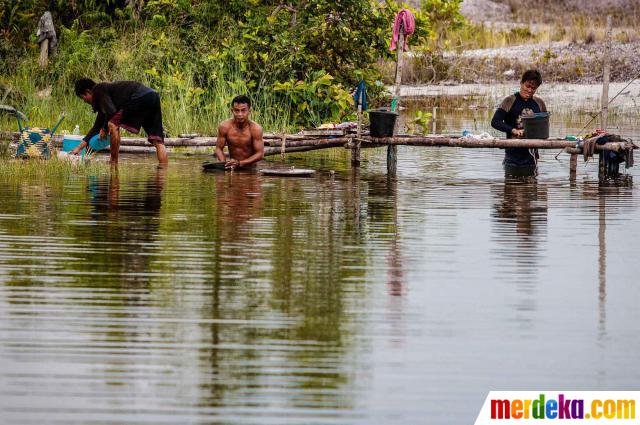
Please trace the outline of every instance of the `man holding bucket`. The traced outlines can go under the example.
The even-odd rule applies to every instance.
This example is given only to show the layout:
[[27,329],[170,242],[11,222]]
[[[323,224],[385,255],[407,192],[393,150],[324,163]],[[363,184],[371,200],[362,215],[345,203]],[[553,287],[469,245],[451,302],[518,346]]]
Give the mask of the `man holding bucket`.
[[[529,70],[523,73],[521,80],[520,90],[514,94],[505,98],[495,112],[491,122],[492,127],[498,130],[505,132],[508,139],[524,137],[523,117],[547,111],[545,103],[538,97],[533,95],[542,83],[542,78],[540,72],[536,70]],[[537,149],[519,148],[505,148],[505,157],[503,163],[506,169],[510,167],[518,167],[535,169],[537,165],[537,161],[539,157]]]
[[111,162],[117,164],[119,155],[120,135],[119,131],[120,127],[137,134],[143,127],[147,135],[148,141],[155,146],[159,163],[164,164],[169,162],[164,144],[164,132],[159,94],[152,89],[134,81],[117,81],[110,83],[105,82],[97,84],[92,80],[87,78],[83,78],[76,81],[75,86],[76,95],[92,106],[97,115],[94,125],[84,138],[81,144],[71,151],[72,154],[79,154],[83,148],[87,146],[92,137],[99,133],[102,140],[108,132],[110,136],[110,142]]

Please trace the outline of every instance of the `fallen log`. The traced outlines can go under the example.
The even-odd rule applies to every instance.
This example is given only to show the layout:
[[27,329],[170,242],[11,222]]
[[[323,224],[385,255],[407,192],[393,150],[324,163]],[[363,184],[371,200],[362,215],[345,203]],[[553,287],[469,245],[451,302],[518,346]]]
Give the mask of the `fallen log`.
[[[291,153],[304,152],[314,150],[329,148],[344,147],[344,141],[337,141],[335,142],[328,142],[320,144],[311,145],[303,146],[289,147],[287,144],[285,147],[285,153]],[[281,154],[281,148],[277,147],[266,147],[265,150],[265,156],[269,156],[274,155]]]
[[[285,153],[291,153],[304,152],[314,150],[341,147],[345,144],[341,141],[333,142],[303,146],[293,146],[295,147],[285,146]],[[156,152],[155,147],[145,146],[121,146],[119,151],[120,153],[141,154],[155,154]],[[265,147],[265,156],[276,155],[281,153],[281,147]],[[210,155],[212,154],[201,149],[201,153]],[[168,148],[169,153],[171,153],[173,149]]]
[[[553,149],[575,148],[577,142],[560,139],[476,139],[464,138],[457,136],[446,136],[432,135],[434,136],[410,137],[403,136],[386,138],[378,138],[366,137],[360,139],[361,143],[373,144],[419,146],[448,147],[477,148],[511,148],[515,147],[522,148]],[[632,144],[622,143],[608,143],[603,145],[596,145],[596,150],[605,150],[618,151],[622,149],[633,149]]]
[[[334,137],[320,138],[316,136],[292,135],[286,135],[285,147],[305,147],[316,146],[320,149],[326,147],[344,146],[350,149],[358,140],[363,148],[393,145],[475,148],[506,148],[513,147],[547,149],[553,149],[576,148],[576,142],[562,139],[472,139],[449,135],[428,135],[424,136],[402,135],[386,138],[374,138],[367,136],[356,138],[351,135]],[[198,137],[166,138],[164,143],[168,148],[177,147],[187,147],[197,149],[209,147],[214,147],[217,141],[217,137],[197,136]],[[154,149],[143,137],[121,138],[121,152],[123,147],[134,147]],[[604,145],[596,145],[596,150],[608,150],[615,151],[636,149],[635,144],[628,142],[608,143]],[[269,134],[269,138],[264,139],[265,147],[282,147],[282,135]],[[0,132],[0,139],[12,139],[15,143],[20,135],[16,132]],[[61,147],[63,135],[56,135],[52,139],[54,147]],[[323,146],[327,143],[331,145]]]
[[[323,145],[328,143],[333,144],[338,144],[342,146],[349,142],[352,138],[348,137],[324,138],[313,138],[302,140],[289,140],[287,136],[285,143],[285,147],[293,147],[312,146]],[[282,147],[282,140],[265,140],[265,147]]]

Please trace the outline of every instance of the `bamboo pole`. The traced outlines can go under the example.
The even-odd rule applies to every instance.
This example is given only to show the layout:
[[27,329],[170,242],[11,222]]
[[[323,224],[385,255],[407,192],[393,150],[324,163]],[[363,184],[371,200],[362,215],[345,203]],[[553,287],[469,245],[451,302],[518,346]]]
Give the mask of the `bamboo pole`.
[[[404,28],[402,24],[400,26],[399,37],[397,47],[397,61],[395,81],[396,110],[399,114],[400,108],[400,94],[402,78],[404,43]],[[395,173],[397,168],[397,150],[396,146],[389,145],[387,149],[387,171],[390,173]],[[396,120],[396,129],[399,124],[398,120]]]
[[[362,113],[363,89],[359,94],[357,102],[358,102],[357,109],[357,137],[359,140],[361,136],[362,118]],[[356,141],[353,145],[352,149],[351,162],[352,167],[360,167],[360,142]]]
[[[332,148],[343,147],[343,143],[339,142],[331,142],[322,144],[305,146],[290,147],[286,147],[285,153],[292,153],[305,152],[314,150]],[[265,156],[277,155],[281,153],[280,148],[275,148],[271,147],[269,148],[265,148]]]
[[[362,143],[369,143],[379,145],[398,145],[421,146],[455,147],[466,148],[507,148],[512,147],[527,148],[550,149],[558,149],[571,148],[575,147],[575,142],[562,139],[502,139],[498,138],[488,139],[470,139],[457,136],[450,136],[431,135],[427,136],[401,136],[390,138],[373,138],[369,137],[362,138]],[[603,145],[596,145],[596,150],[609,150],[616,151],[630,149],[634,149],[629,143],[608,143]]]
[[601,100],[601,128],[606,131],[608,124],[608,114],[609,94],[610,72],[611,43],[612,23],[611,15],[607,15],[606,28],[605,45],[603,61],[603,86]]
[[[342,140],[329,142],[310,144],[306,145],[292,146],[286,145],[285,149],[285,153],[289,153],[304,152],[314,150],[332,148],[343,147],[344,143]],[[124,146],[120,145],[119,153],[138,154],[156,154],[156,149],[148,145],[146,146]],[[281,155],[282,151],[281,147],[265,147],[265,156]],[[208,151],[201,150],[199,153],[206,155],[210,155],[212,154]],[[168,151],[171,152],[174,147],[168,147]],[[196,149],[200,149],[197,146]]]
[[[471,148],[501,148],[516,147],[546,149],[575,149],[575,142],[562,139],[502,139],[498,138],[486,139],[469,139],[454,135],[403,135],[387,138],[375,138],[368,136],[357,138],[349,136],[322,138],[310,137],[304,138],[287,135],[285,145],[289,147],[321,146],[326,145],[326,147],[343,146],[349,147],[354,142],[361,142],[361,148],[381,147],[387,145],[399,145]],[[165,138],[165,147],[182,147],[203,148],[215,146],[216,137],[191,138]],[[623,143],[609,143],[602,145],[596,145],[596,150],[626,151],[636,149],[633,143],[627,142]],[[121,138],[121,146],[140,147],[151,147],[145,138]],[[0,139],[18,141],[19,132],[0,132]],[[280,148],[282,144],[282,135],[277,139],[264,140],[265,147],[273,147]],[[56,135],[51,139],[55,147],[61,147],[63,135]],[[570,153],[581,153],[581,150],[572,152],[566,151]]]

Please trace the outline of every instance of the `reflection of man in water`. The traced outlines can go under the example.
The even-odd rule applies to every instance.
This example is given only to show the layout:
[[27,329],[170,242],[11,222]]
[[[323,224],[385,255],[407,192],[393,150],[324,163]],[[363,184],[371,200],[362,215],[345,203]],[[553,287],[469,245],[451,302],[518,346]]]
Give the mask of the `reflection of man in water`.
[[[533,95],[542,83],[542,78],[540,72],[536,70],[528,70],[522,76],[519,92],[505,98],[495,112],[491,124],[493,128],[505,132],[508,139],[524,137],[522,118],[524,116],[547,111],[545,103],[538,97]],[[506,148],[503,164],[507,173],[511,167],[517,171],[513,174],[530,174],[535,171],[539,157],[537,149],[519,148]]]
[[515,233],[522,235],[531,236],[535,234],[536,223],[542,224],[546,224],[547,220],[547,190],[545,185],[539,185],[533,177],[527,180],[517,179],[506,179],[504,186],[503,196],[499,203],[496,204],[496,218],[498,223],[515,223]]
[[[251,106],[251,100],[246,96],[237,96],[232,100],[231,109],[234,118],[223,121],[220,125],[218,130],[215,154],[219,161],[225,162],[225,168],[230,169],[249,167],[253,165],[264,157],[263,131],[261,126],[250,120]],[[230,160],[226,158],[223,150],[225,145],[228,145]]]
[[242,226],[250,219],[259,216],[262,208],[261,177],[256,173],[243,173],[223,174],[214,174],[216,181],[216,189],[217,197],[216,202],[220,217],[224,223],[221,227],[223,236],[227,239],[234,240],[242,237],[246,230]]
[[158,217],[162,206],[162,195],[167,171],[166,167],[160,167],[146,179],[144,188],[141,192],[136,184],[122,185],[117,172],[112,172],[108,181],[98,182],[92,202],[94,208],[93,215],[95,220],[100,224],[92,232],[92,239],[107,243],[109,247],[107,266],[119,264],[123,271],[134,281],[138,280],[137,274],[148,271],[150,256],[145,254],[154,247],[159,225]]

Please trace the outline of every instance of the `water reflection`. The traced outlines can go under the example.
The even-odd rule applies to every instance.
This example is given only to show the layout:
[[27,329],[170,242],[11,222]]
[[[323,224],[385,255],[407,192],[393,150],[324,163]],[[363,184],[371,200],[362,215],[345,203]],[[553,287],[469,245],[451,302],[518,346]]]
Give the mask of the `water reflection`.
[[149,253],[149,249],[157,244],[157,239],[160,223],[159,218],[162,205],[162,195],[167,174],[167,167],[158,167],[156,171],[151,173],[134,187],[128,187],[126,191],[121,190],[121,181],[118,169],[112,169],[110,175],[90,180],[88,189],[92,210],[89,215],[97,225],[82,228],[75,232],[77,237],[86,237],[100,244],[94,249],[104,252],[103,246],[107,246],[106,253],[88,256],[87,261],[90,266],[87,270],[108,272],[116,268],[122,271],[123,283],[134,284],[145,279],[145,273],[152,270],[152,257]]
[[[494,215],[496,223],[501,226],[497,229],[499,234],[509,236],[512,228],[519,237],[515,244],[520,248],[529,249],[534,253],[537,249],[537,243],[545,236],[548,210],[547,184],[539,183],[535,176],[521,177],[508,176],[505,180],[501,192],[495,190]],[[505,242],[511,242],[508,238]]]
[[[319,170],[315,178],[296,179],[239,173],[201,174],[198,160],[176,160],[167,171],[144,165],[105,176],[54,181],[0,182],[0,394],[0,414],[9,423],[309,423],[464,423],[472,420],[490,388],[566,387],[631,389],[637,381],[633,367],[640,345],[632,336],[640,319],[636,304],[639,294],[628,259],[638,239],[636,188],[598,185],[597,178],[581,175],[570,184],[565,168],[554,177],[552,165],[531,179],[504,178],[499,168],[500,154],[452,149],[424,150],[400,149],[397,176],[385,174],[386,151],[369,151],[361,172],[328,174],[341,159],[326,155],[305,165]],[[558,356],[572,359],[569,365],[557,361]]]
[[496,253],[501,263],[499,267],[502,271],[499,278],[516,285],[519,296],[515,306],[517,321],[530,327],[534,324],[530,316],[537,308],[536,298],[534,294],[538,291],[538,271],[541,261],[541,245],[546,237],[548,208],[547,184],[539,183],[535,175],[527,177],[510,177],[506,178],[501,192],[496,191],[495,196],[493,217],[495,221],[494,231],[498,246]]

